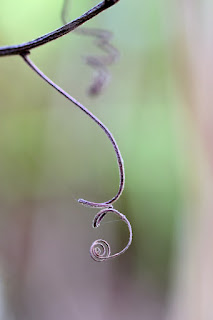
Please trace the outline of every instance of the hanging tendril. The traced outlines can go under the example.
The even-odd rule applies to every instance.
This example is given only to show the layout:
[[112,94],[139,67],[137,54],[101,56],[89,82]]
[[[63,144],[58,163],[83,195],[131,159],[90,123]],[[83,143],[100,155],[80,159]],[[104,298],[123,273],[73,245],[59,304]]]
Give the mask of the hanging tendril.
[[[64,26],[33,40],[20,44],[0,47],[0,56],[20,55],[28,66],[46,82],[85,113],[104,131],[111,143],[116,154],[118,164],[120,181],[119,182],[119,188],[117,193],[111,200],[101,203],[93,202],[82,199],[78,200],[81,204],[92,207],[105,208],[96,214],[93,224],[94,227],[98,227],[104,217],[108,212],[112,212],[118,215],[120,219],[124,221],[128,225],[129,233],[129,240],[125,248],[119,252],[112,255],[109,244],[104,240],[100,239],[95,241],[90,248],[90,253],[94,260],[101,261],[118,256],[126,251],[132,242],[132,228],[127,218],[118,211],[114,209],[112,204],[120,197],[123,191],[125,179],[123,159],[117,144],[114,138],[108,128],[84,106],[65,91],[56,84],[41,71],[29,58],[31,50],[63,36],[77,28],[84,23],[110,7],[120,0],[104,0],[92,8],[76,19],[70,22]],[[104,36],[102,31],[102,35],[94,28],[90,34],[99,38],[105,39],[104,44],[109,40],[109,36]],[[95,60],[89,59],[93,65],[99,65],[100,60],[96,62]],[[63,11],[64,13],[66,10],[66,5],[69,0],[65,0],[65,5]],[[109,59],[107,64],[110,64]]]
[[97,213],[94,219],[93,223],[93,227],[98,227],[106,214],[110,212],[115,213],[122,220],[127,224],[129,231],[129,240],[125,248],[119,252],[112,255],[109,244],[104,240],[100,239],[95,241],[92,245],[90,249],[90,253],[92,258],[96,261],[103,261],[112,258],[116,257],[125,252],[129,247],[132,241],[132,230],[131,225],[127,218],[122,214],[118,211],[114,209],[112,204],[117,200],[118,200],[122,193],[124,188],[125,180],[124,163],[120,151],[116,142],[113,136],[107,127],[94,115],[84,106],[78,101],[70,95],[64,90],[56,84],[49,78],[30,60],[29,56],[30,52],[27,51],[20,54],[28,66],[42,78],[46,82],[66,98],[74,104],[86,114],[104,131],[111,143],[114,149],[116,155],[119,171],[119,186],[117,194],[111,199],[105,202],[99,203],[86,200],[82,199],[79,199],[78,202],[86,206],[97,208],[105,208]]

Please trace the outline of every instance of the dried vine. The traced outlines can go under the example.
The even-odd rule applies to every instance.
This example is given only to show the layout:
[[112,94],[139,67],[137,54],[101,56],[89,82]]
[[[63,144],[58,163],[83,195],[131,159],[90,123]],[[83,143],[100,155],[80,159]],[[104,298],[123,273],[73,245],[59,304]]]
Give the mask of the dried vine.
[[83,199],[79,199],[78,202],[84,205],[96,208],[101,208],[102,210],[96,214],[93,223],[93,227],[98,227],[105,216],[109,213],[114,213],[119,216],[119,218],[127,224],[129,231],[129,240],[124,249],[117,253],[111,254],[110,246],[106,241],[101,239],[94,241],[90,249],[90,254],[93,259],[97,261],[104,261],[110,258],[116,257],[125,252],[129,247],[132,241],[132,230],[131,225],[127,218],[121,213],[115,209],[114,209],[112,204],[120,197],[124,189],[125,177],[123,160],[117,144],[113,136],[107,127],[94,115],[84,106],[74,98],[56,84],[43,73],[29,58],[30,50],[62,36],[70,32],[91,18],[118,2],[120,0],[105,0],[100,3],[88,11],[80,17],[70,22],[58,29],[54,31],[36,39],[20,45],[0,47],[0,56],[15,55],[20,55],[28,66],[46,82],[85,113],[104,131],[111,143],[116,154],[118,164],[120,181],[119,182],[119,186],[117,194],[111,199],[105,202],[100,203],[88,201]]

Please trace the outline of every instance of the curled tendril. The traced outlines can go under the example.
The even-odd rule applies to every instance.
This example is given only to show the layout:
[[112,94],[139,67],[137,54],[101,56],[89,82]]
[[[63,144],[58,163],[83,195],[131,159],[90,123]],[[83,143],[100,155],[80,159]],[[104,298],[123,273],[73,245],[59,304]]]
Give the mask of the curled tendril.
[[90,254],[93,259],[98,262],[104,261],[105,260],[109,258],[110,258],[111,250],[109,245],[108,242],[102,239],[97,239],[99,240],[94,241],[90,248]]
[[92,245],[90,249],[90,253],[92,258],[97,261],[102,261],[119,256],[126,251],[129,247],[132,241],[132,230],[131,225],[127,218],[123,214],[118,211],[114,209],[112,203],[118,200],[122,193],[124,188],[125,180],[125,176],[123,160],[120,151],[116,142],[113,136],[107,127],[94,115],[84,106],[60,87],[56,84],[41,71],[29,58],[29,52],[25,52],[20,54],[28,66],[42,78],[46,82],[56,90],[62,95],[74,104],[87,115],[104,131],[111,143],[114,149],[117,159],[119,171],[119,186],[117,194],[111,199],[105,202],[100,203],[88,201],[89,200],[79,199],[78,202],[84,205],[96,208],[105,208],[97,213],[94,219],[93,223],[93,227],[98,227],[106,214],[110,212],[114,213],[120,217],[127,225],[129,230],[129,240],[125,248],[119,252],[112,255],[109,244],[104,240],[100,239],[95,241]]
[[107,241],[100,239],[94,241],[90,248],[90,254],[92,258],[96,261],[101,262],[109,259],[114,258],[122,254],[128,249],[131,244],[132,240],[132,230],[131,225],[126,216],[121,213],[115,209],[113,208],[106,208],[97,213],[95,217],[93,222],[93,226],[94,228],[99,227],[101,222],[105,216],[109,213],[114,213],[119,216],[119,218],[127,224],[129,231],[129,240],[127,244],[124,249],[123,249],[119,252],[111,255],[111,251],[110,246]]

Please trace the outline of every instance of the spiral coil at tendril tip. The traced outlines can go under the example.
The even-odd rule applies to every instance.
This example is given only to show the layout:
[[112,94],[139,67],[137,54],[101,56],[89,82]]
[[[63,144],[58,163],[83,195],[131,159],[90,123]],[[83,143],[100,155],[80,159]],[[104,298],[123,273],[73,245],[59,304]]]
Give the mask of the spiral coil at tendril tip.
[[90,254],[93,260],[98,261],[96,262],[101,262],[109,258],[111,253],[110,244],[109,246],[108,242],[102,239],[97,239],[99,240],[94,241],[90,248]]
[[106,208],[97,213],[93,221],[93,227],[96,228],[100,226],[101,222],[106,215],[106,214],[111,213],[109,212],[114,213],[120,217],[120,219],[126,223],[128,227],[129,231],[129,240],[127,244],[121,251],[111,255],[111,251],[110,246],[106,240],[100,239],[94,241],[90,248],[90,254],[93,259],[94,260],[100,262],[105,261],[109,259],[117,257],[125,252],[129,247],[132,241],[132,230],[131,225],[127,218],[121,213],[115,209],[113,208]]

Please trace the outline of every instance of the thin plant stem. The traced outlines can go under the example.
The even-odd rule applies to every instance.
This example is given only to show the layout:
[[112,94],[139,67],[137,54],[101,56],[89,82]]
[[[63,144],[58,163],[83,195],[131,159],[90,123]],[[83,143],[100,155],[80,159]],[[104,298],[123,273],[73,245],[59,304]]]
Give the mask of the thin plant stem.
[[84,205],[101,209],[95,216],[93,223],[93,227],[98,227],[105,216],[109,213],[114,213],[119,216],[119,218],[127,224],[129,231],[129,240],[124,249],[117,253],[111,255],[111,250],[109,244],[104,240],[100,239],[93,242],[90,249],[90,256],[96,261],[104,261],[108,259],[116,257],[125,252],[129,247],[132,241],[132,230],[131,225],[127,218],[121,213],[113,208],[113,203],[118,200],[122,193],[124,188],[125,180],[124,163],[118,146],[113,136],[107,127],[94,115],[84,106],[55,83],[49,78],[33,63],[29,57],[30,51],[35,48],[57,39],[72,31],[84,23],[110,7],[120,0],[104,0],[78,18],[57,29],[38,38],[22,44],[0,47],[0,57],[5,56],[20,55],[28,66],[46,82],[50,85],[62,95],[74,104],[95,122],[105,133],[113,146],[117,160],[119,172],[119,186],[117,194],[110,200],[101,203],[88,201],[83,199],[79,199],[78,202]]
[[124,172],[124,166],[120,151],[116,142],[114,138],[108,128],[95,116],[84,106],[56,84],[43,73],[29,58],[28,54],[20,54],[29,67],[35,72],[46,82],[50,85],[61,94],[74,104],[91,118],[105,133],[109,139],[113,146],[114,150],[116,154],[118,164],[120,177],[119,189],[117,193],[111,200],[101,203],[93,202],[82,199],[79,199],[78,202],[84,205],[99,208],[103,208],[95,216],[93,223],[93,228],[99,227],[101,222],[105,216],[109,213],[113,213],[119,216],[119,218],[127,224],[129,232],[129,239],[127,245],[120,251],[112,255],[110,246],[108,242],[102,239],[95,240],[92,244],[90,248],[90,254],[93,260],[100,262],[117,257],[124,253],[128,249],[132,242],[132,237],[133,237],[131,224],[125,215],[114,209],[112,204],[120,197],[124,188],[125,177]]
[[56,84],[41,71],[30,59],[28,55],[24,54],[23,53],[22,57],[29,67],[34,71],[46,82],[66,98],[74,104],[86,114],[104,131],[111,143],[113,147],[116,154],[119,171],[119,188],[117,194],[111,199],[105,202],[100,203],[88,201],[83,199],[79,199],[78,202],[82,204],[87,206],[100,208],[111,207],[112,209],[112,203],[119,199],[123,191],[125,182],[125,176],[124,165],[122,157],[120,151],[116,142],[113,136],[107,127],[94,115],[84,106],[78,101],[70,95],[64,90]]

